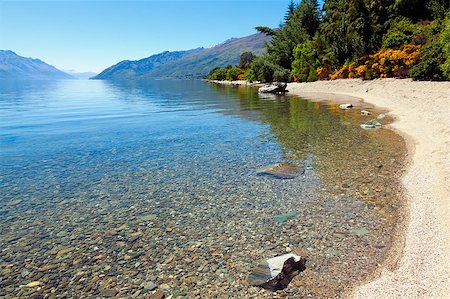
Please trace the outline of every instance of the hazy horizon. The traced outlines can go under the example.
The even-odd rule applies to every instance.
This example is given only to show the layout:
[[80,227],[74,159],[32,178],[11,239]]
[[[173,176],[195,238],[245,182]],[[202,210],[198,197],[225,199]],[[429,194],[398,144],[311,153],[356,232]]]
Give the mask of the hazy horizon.
[[187,50],[200,47],[211,47],[233,37],[242,37],[256,33],[255,26],[260,25],[275,27],[279,25],[286,10],[289,0],[268,1],[154,1],[133,1],[129,2],[115,1],[16,1],[0,1],[0,49],[11,50],[21,56],[37,58],[62,70],[73,70],[77,72],[100,72],[106,68],[123,60],[132,60],[144,58],[165,51],[174,51]]

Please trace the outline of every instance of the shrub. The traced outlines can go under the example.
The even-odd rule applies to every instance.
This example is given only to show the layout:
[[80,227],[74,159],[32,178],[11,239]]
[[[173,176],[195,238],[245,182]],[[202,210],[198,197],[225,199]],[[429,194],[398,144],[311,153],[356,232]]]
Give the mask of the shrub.
[[210,80],[217,80],[221,81],[226,79],[228,70],[225,68],[223,68],[217,67],[210,71],[206,78]]
[[240,68],[238,67],[234,67],[227,70],[226,79],[226,80],[233,81],[238,80],[239,76],[245,72]]
[[333,69],[331,65],[327,64],[327,65],[323,67],[319,67],[316,71],[317,76],[319,80],[326,80],[330,78],[330,75],[333,71]]
[[450,13],[448,13],[443,23],[443,29],[441,35],[441,43],[443,44],[442,51],[444,55],[445,59],[445,60],[441,65],[441,69],[443,73],[443,78],[446,80],[450,80]]
[[429,30],[427,43],[421,50],[420,60],[411,70],[410,75],[415,80],[450,80],[450,14],[443,20],[439,20],[434,22]]
[[276,70],[280,70],[280,67],[269,61],[268,57],[262,56],[264,57],[256,57],[251,63],[249,68],[246,73],[246,80],[251,82],[255,81],[266,82],[273,82],[273,76]]
[[391,27],[383,37],[382,44],[384,48],[392,48],[397,49],[401,48],[405,44],[410,43],[420,32],[420,28],[409,19],[405,17],[399,17],[393,21]]
[[[347,78],[363,78],[368,79],[393,77],[398,78],[404,78],[408,76],[409,69],[419,60],[420,50],[421,46],[417,45],[406,45],[401,50],[387,49],[381,50],[374,54],[366,56],[358,67],[356,63],[350,63],[332,72],[329,76],[331,80]],[[319,69],[318,72],[324,73],[324,69]]]

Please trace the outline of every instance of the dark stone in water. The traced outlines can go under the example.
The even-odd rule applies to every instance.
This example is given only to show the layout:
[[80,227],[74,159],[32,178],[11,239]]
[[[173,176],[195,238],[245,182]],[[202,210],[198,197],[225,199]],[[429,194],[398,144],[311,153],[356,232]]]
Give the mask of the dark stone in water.
[[267,175],[271,176],[275,178],[284,179],[292,179],[299,175],[304,173],[305,169],[304,168],[291,163],[279,163],[277,164],[271,165],[260,169],[255,172],[259,175]]
[[302,257],[292,254],[287,254],[275,257],[261,262],[252,272],[249,277],[249,283],[252,285],[262,287],[262,288],[275,291],[285,289],[295,276],[306,269],[306,259]]

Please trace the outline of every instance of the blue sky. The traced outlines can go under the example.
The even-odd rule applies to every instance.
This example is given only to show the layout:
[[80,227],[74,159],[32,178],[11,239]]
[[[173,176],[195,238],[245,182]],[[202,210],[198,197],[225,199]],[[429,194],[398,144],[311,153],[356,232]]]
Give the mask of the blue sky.
[[0,0],[0,49],[10,49],[22,56],[38,58],[63,70],[92,71],[98,72],[124,59],[140,59],[167,50],[184,50],[202,46],[207,47],[220,43],[232,37],[241,37],[255,33],[254,27],[258,25],[276,27],[283,19],[289,0],[253,0],[231,1],[220,0],[174,1],[170,0],[162,1],[151,0],[143,1],[14,1]]

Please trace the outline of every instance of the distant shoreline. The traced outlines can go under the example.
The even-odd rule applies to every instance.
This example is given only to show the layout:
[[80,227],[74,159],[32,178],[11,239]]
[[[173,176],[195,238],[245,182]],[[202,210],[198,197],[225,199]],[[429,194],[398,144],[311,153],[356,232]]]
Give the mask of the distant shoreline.
[[[407,210],[409,214],[404,237],[404,244],[397,244],[397,248],[392,248],[394,256],[389,257],[381,275],[370,282],[355,289],[351,298],[444,298],[450,293],[450,286],[448,265],[450,264],[450,193],[448,183],[450,179],[450,130],[449,126],[450,112],[450,82],[413,81],[409,79],[381,79],[364,81],[359,79],[343,79],[331,81],[318,81],[310,83],[288,83],[289,95],[295,95],[322,100],[332,99],[331,95],[356,97],[381,108],[386,108],[397,120],[390,126],[401,134],[407,143],[410,162],[402,179],[402,184],[406,190]],[[234,85],[261,86],[242,81],[208,81],[226,85]],[[399,259],[396,267],[390,270],[395,259],[395,254]]]

